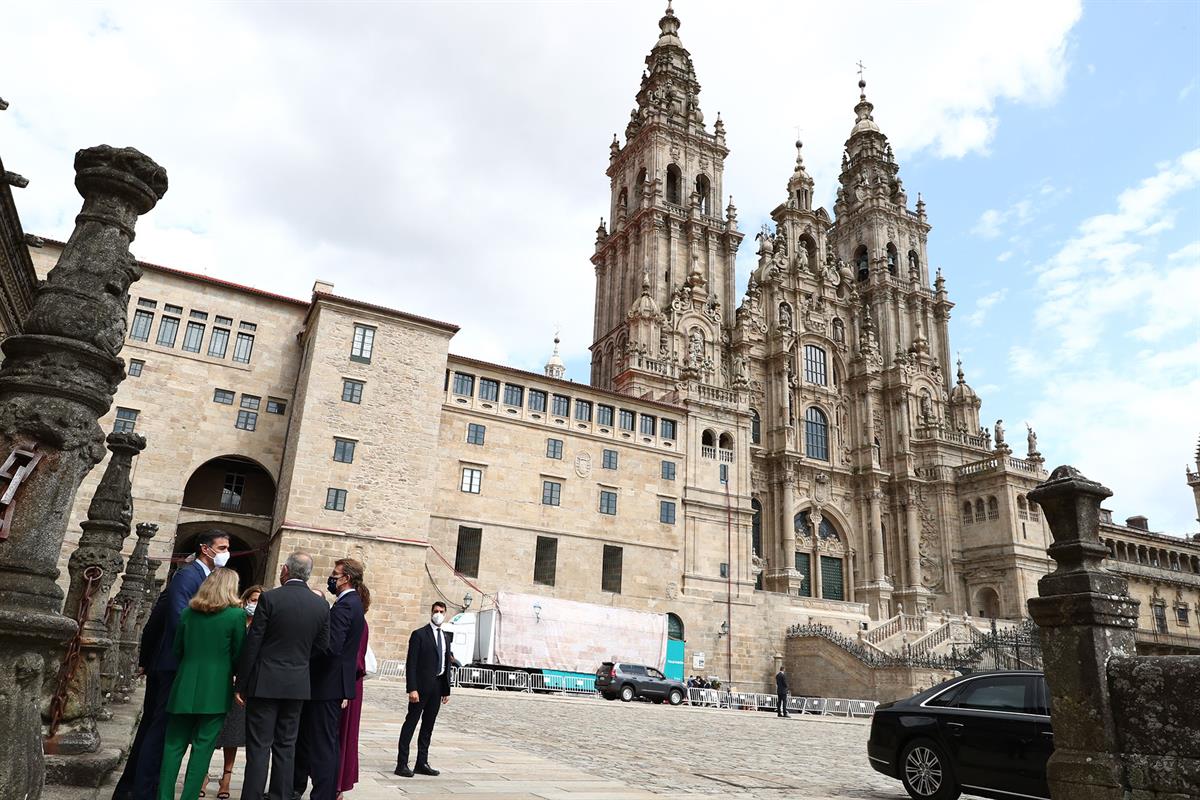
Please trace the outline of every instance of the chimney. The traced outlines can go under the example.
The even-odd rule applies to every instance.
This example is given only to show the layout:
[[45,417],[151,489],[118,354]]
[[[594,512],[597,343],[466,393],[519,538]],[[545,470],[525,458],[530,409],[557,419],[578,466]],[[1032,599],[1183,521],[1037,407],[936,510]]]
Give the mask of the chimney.
[[1148,521],[1148,517],[1141,515],[1137,515],[1126,518],[1126,526],[1132,528],[1149,532]]
[[319,279],[314,282],[312,293],[314,294],[333,294],[334,284],[330,282]]

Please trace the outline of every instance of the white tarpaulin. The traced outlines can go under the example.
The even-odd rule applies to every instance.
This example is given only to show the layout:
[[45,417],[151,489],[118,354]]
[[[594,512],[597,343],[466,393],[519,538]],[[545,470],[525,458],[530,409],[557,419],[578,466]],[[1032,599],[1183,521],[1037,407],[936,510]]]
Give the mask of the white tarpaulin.
[[526,594],[500,592],[495,597],[499,612],[495,642],[495,663],[516,667],[548,669],[592,673],[606,660],[648,665],[661,669],[665,666],[667,641],[666,615],[650,613]]

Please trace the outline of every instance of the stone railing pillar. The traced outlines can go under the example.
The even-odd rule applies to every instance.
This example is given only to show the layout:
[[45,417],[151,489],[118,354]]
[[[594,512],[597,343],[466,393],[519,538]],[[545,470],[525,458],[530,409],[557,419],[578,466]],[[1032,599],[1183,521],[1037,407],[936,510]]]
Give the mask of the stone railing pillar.
[[1046,481],[1028,493],[1029,500],[1043,506],[1054,540],[1047,551],[1057,564],[1055,571],[1039,580],[1039,597],[1028,600],[1029,613],[1040,628],[1046,681],[1049,687],[1055,742],[1046,770],[1053,800],[1123,800],[1125,796],[1117,730],[1107,676],[1109,659],[1134,655],[1138,602],[1129,598],[1127,581],[1101,566],[1108,550],[1098,541],[1100,503],[1112,494],[1106,487],[1089,480],[1071,466],[1059,466]]
[[111,691],[111,700],[115,702],[127,702],[129,694],[132,690],[137,661],[140,633],[139,621],[142,616],[142,608],[149,605],[147,587],[149,583],[147,554],[150,541],[157,532],[159,525],[143,522],[136,525],[137,542],[127,562],[116,601],[120,609],[119,627],[110,629],[110,636],[120,644],[112,650],[117,652],[114,682]]
[[104,435],[96,421],[109,410],[117,386],[124,377],[124,362],[117,356],[124,342],[130,285],[142,274],[128,251],[137,217],[153,208],[167,189],[166,171],[136,150],[102,146],[79,151],[75,157],[76,187],[85,200],[72,233],[54,269],[40,286],[22,332],[3,341],[4,362],[0,370],[0,458],[19,450],[42,457],[34,469],[24,475],[13,496],[11,525],[0,545],[0,687],[0,717],[6,726],[0,740],[0,800],[39,800],[45,775],[40,706],[46,659],[74,633],[76,625],[61,613],[63,594],[56,584],[58,561],[74,498],[82,479],[104,456]]

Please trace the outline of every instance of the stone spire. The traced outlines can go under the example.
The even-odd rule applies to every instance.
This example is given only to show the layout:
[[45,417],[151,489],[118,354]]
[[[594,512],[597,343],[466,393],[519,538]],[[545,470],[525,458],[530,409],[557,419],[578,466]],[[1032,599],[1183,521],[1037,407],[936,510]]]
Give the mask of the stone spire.
[[565,365],[560,355],[559,350],[560,339],[557,332],[553,340],[554,344],[553,352],[544,368],[545,376],[556,379],[564,379],[565,373]]
[[876,197],[904,207],[907,199],[898,175],[899,168],[887,138],[873,118],[874,105],[868,100],[865,92],[866,82],[860,78],[858,84],[860,92],[859,101],[854,108],[855,121],[845,145],[846,156],[843,161],[837,210],[839,217],[865,202]]
[[796,161],[793,173],[789,180],[788,185],[789,204],[794,202],[801,211],[812,211],[812,201],[814,182],[805,167],[802,154],[803,143],[798,139],[795,143],[796,151]]
[[627,141],[635,137],[642,125],[652,120],[669,121],[703,129],[704,118],[699,106],[700,87],[690,54],[683,46],[678,34],[681,23],[669,2],[664,15],[659,21],[660,35],[647,58],[636,102],[626,134]]

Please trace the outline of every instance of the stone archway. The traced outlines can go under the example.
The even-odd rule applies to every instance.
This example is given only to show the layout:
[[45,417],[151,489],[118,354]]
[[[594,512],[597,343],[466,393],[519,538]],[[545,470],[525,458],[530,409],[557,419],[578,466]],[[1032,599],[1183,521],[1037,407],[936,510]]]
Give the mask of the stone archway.
[[1001,617],[1000,608],[1000,597],[994,588],[985,586],[976,590],[972,606],[972,610],[980,617],[995,619]]

